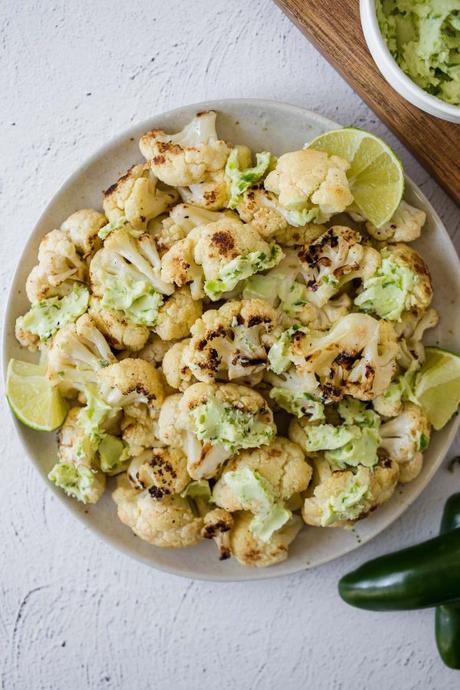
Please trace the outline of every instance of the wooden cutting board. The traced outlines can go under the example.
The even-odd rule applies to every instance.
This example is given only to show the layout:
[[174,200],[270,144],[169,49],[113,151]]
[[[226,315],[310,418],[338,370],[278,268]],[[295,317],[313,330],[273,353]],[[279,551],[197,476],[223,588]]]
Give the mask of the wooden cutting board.
[[460,206],[460,124],[450,123],[428,115],[406,101],[387,83],[378,70],[367,48],[361,27],[358,0],[274,0],[278,5],[380,118],[386,123],[421,163]]

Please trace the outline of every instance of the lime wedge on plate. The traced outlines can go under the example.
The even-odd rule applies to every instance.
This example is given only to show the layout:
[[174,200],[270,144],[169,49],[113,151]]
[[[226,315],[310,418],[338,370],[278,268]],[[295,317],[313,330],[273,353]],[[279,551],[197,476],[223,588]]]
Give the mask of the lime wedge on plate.
[[378,228],[391,219],[402,198],[404,187],[404,174],[402,164],[394,152],[384,141],[372,134],[355,128],[345,128],[327,132],[308,143],[307,147],[341,157],[350,163],[347,175],[356,206],[366,218]]
[[63,424],[68,408],[66,401],[62,398],[58,391],[48,380],[42,367],[38,365],[13,359],[8,364],[6,387],[6,395],[11,408],[17,418],[28,427],[41,431],[53,431]]
[[416,397],[425,411],[434,429],[438,430],[444,427],[456,411],[460,403],[460,356],[445,350],[428,346],[425,350],[426,359],[415,380],[415,393]]

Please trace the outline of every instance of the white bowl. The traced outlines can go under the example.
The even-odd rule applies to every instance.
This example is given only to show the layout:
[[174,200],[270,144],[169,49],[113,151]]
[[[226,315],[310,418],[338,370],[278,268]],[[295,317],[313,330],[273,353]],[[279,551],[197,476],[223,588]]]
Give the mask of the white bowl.
[[420,87],[405,74],[392,56],[380,31],[375,8],[375,0],[360,0],[360,10],[362,29],[370,52],[379,70],[388,82],[401,96],[420,109],[439,118],[456,123],[460,123],[460,107],[445,102],[429,94]]
[[[223,100],[187,106],[152,118],[131,128],[103,147],[74,173],[51,200],[32,232],[19,263],[12,283],[5,319],[3,356],[4,370],[10,357],[33,360],[33,355],[20,348],[14,337],[14,319],[29,308],[24,289],[25,279],[35,262],[38,244],[45,233],[56,227],[71,213],[81,207],[101,207],[101,193],[131,165],[140,160],[137,142],[141,134],[150,129],[162,127],[172,131],[179,129],[197,112],[211,108],[218,110],[218,131],[226,140],[250,145],[254,150],[271,150],[276,154],[301,148],[306,141],[338,125],[318,115],[293,106],[260,100]],[[250,580],[275,577],[309,568],[338,557],[374,537],[398,517],[419,495],[441,463],[455,434],[460,418],[456,417],[445,429],[433,435],[421,475],[412,483],[399,487],[390,501],[351,530],[305,528],[291,547],[288,561],[264,570],[242,568],[234,559],[219,563],[214,543],[205,541],[196,547],[180,550],[171,550],[156,548],[140,540],[116,518],[116,511],[109,490],[97,505],[85,506],[67,497],[46,479],[46,475],[55,461],[56,449],[54,435],[31,431],[15,420],[17,431],[28,455],[51,491],[81,520],[102,538],[125,553],[153,567],[188,577],[217,580]],[[443,224],[429,202],[411,181],[407,180],[407,199],[427,211],[428,219],[422,238],[415,243],[427,260],[434,280],[435,302],[442,316],[439,326],[430,333],[430,341],[460,351],[460,326],[457,309],[460,297],[460,273],[457,255]]]

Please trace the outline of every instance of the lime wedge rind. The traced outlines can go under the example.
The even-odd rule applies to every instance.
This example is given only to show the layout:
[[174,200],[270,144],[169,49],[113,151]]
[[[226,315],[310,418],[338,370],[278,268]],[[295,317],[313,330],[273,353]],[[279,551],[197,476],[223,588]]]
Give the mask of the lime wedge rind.
[[58,391],[46,377],[43,368],[38,365],[13,359],[9,363],[7,371],[6,390],[6,396],[11,409],[18,420],[29,428],[39,431],[54,431],[62,425],[67,414],[68,404],[60,395]]
[[460,404],[460,356],[454,353],[434,347],[425,348],[426,357],[425,362],[415,378],[415,395],[422,406],[435,430],[442,429],[457,411]]

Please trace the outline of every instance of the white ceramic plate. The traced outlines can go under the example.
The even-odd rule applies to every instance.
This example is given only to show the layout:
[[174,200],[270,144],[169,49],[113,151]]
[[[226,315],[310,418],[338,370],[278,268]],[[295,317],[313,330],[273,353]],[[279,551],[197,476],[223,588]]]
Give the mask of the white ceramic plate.
[[[254,150],[271,150],[276,154],[300,148],[309,140],[321,133],[338,125],[318,115],[294,106],[261,100],[224,100],[191,105],[159,115],[131,128],[102,148],[70,177],[51,201],[31,234],[14,277],[7,307],[4,334],[4,372],[10,357],[34,360],[31,354],[19,347],[14,337],[14,320],[28,308],[24,287],[26,277],[35,263],[39,241],[45,233],[58,226],[69,214],[82,207],[101,207],[101,192],[116,180],[131,165],[141,160],[137,144],[140,135],[149,129],[161,127],[169,131],[179,130],[196,112],[212,108],[219,112],[218,129],[220,136],[235,143],[247,144]],[[215,544],[206,541],[193,548],[174,550],[156,548],[140,540],[116,518],[115,506],[108,490],[100,502],[93,506],[85,506],[70,499],[48,482],[46,475],[55,461],[56,449],[54,436],[33,431],[16,422],[17,431],[29,457],[50,488],[80,520],[113,546],[150,566],[187,577],[225,581],[270,578],[310,568],[343,555],[377,535],[400,515],[419,495],[441,463],[452,441],[459,421],[457,417],[444,429],[433,435],[421,475],[412,483],[399,487],[389,502],[350,531],[305,527],[292,546],[287,561],[269,569],[250,569],[241,567],[233,560],[218,562]],[[408,180],[406,199],[427,211],[428,219],[421,239],[415,243],[429,265],[434,283],[434,304],[440,311],[441,321],[438,327],[429,333],[429,342],[460,351],[460,324],[457,311],[460,298],[460,273],[457,255],[446,230],[430,203],[412,182]]]

